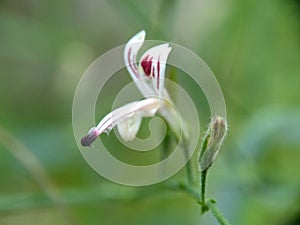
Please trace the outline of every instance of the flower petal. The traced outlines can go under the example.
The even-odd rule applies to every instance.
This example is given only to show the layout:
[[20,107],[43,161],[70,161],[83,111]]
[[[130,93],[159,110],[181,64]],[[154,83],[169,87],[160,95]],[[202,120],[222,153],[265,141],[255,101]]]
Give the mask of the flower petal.
[[144,76],[142,77],[146,77],[152,80],[152,88],[156,94],[161,97],[163,92],[165,75],[166,63],[168,56],[171,50],[171,47],[167,44],[161,44],[163,45],[156,46],[150,49],[146,52],[143,55],[139,63],[139,69]]
[[133,106],[133,110],[134,112],[130,114],[128,114],[127,118],[122,119],[117,125],[118,131],[120,135],[125,141],[129,141],[133,140],[136,136],[140,127],[142,120],[143,117],[153,117],[161,104],[161,102],[157,99],[152,99],[148,98],[146,102],[150,106],[143,108],[138,105],[146,103],[145,100],[142,101]]
[[156,98],[148,98],[143,100],[130,103],[127,104],[121,107],[116,109],[105,116],[100,122],[97,126],[96,128],[99,132],[99,135],[104,132],[108,133],[113,127],[125,120],[131,117],[135,114],[139,113],[142,117],[153,116],[158,109],[160,107],[161,103],[160,99]]
[[136,136],[140,127],[142,120],[142,113],[138,112],[121,121],[117,124],[118,131],[120,135],[125,141],[129,141],[133,140]]
[[124,55],[123,55],[125,63],[125,65],[128,71],[135,83],[138,88],[144,97],[148,97],[152,96],[152,97],[156,95],[151,86],[143,81],[145,79],[141,79],[141,75],[137,64],[137,59],[136,59],[138,52],[142,45],[145,39],[146,34],[144,30],[142,30],[130,39],[126,45],[124,51]]
[[130,39],[127,43],[125,47],[124,54],[124,58],[125,64],[133,80],[136,80],[140,78],[136,61],[137,61],[136,58],[137,55],[139,50],[143,44],[145,37],[146,34],[144,30],[142,30]]

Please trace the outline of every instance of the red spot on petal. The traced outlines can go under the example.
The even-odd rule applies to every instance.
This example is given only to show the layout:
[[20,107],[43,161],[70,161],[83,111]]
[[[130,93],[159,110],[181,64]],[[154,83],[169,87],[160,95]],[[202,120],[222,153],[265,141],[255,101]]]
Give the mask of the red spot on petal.
[[145,75],[149,77],[151,74],[152,62],[152,58],[153,57],[149,58],[149,55],[148,55],[142,60],[141,65],[144,71]]

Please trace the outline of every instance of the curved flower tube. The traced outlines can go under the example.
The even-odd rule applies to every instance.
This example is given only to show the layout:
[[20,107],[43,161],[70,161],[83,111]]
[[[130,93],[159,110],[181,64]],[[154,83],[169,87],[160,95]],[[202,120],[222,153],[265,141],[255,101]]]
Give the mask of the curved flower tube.
[[148,98],[143,100],[129,103],[121,107],[116,109],[105,116],[99,123],[96,127],[91,128],[87,135],[82,138],[81,141],[82,146],[90,146],[97,138],[100,134],[105,133],[109,133],[111,129],[117,125],[118,130],[121,137],[126,141],[134,139],[139,129],[141,122],[142,117],[152,117],[156,112],[161,105],[161,100],[157,98]]

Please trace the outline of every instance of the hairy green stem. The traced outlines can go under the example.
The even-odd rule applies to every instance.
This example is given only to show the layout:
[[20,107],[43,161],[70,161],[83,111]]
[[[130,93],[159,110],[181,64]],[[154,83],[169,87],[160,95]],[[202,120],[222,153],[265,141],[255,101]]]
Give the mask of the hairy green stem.
[[206,211],[210,210],[211,211],[213,215],[219,223],[221,225],[230,225],[230,224],[221,213],[219,209],[216,207],[215,202],[215,201],[211,199],[211,200],[208,201],[203,203],[201,198],[202,197],[198,195],[197,191],[192,188],[189,186],[183,183],[175,183],[171,184],[168,184],[167,187],[173,190],[176,190],[183,191],[188,194],[195,199],[198,203],[198,204],[202,206],[202,211],[204,206],[205,207],[207,208]]
[[202,171],[200,177],[200,200],[202,204],[202,214],[204,214],[207,210],[208,212],[208,206],[206,204],[206,181],[208,169],[206,169]]
[[[208,212],[208,207],[206,204],[206,183],[207,175],[209,167],[201,171],[200,178],[200,199],[202,207],[202,214],[204,214],[207,210]],[[209,134],[206,134],[206,136],[204,139],[202,146],[200,150],[199,159],[199,167],[200,165],[200,161],[207,147],[209,136]]]
[[221,225],[230,225],[230,224],[221,213],[217,207],[216,208],[215,201],[213,200],[211,200],[206,203],[206,204],[209,208],[212,213],[219,223]]

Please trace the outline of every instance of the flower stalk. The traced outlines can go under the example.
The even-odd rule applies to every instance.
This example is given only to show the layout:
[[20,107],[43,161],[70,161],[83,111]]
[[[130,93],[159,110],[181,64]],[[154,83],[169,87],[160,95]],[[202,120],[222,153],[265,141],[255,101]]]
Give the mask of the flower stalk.
[[206,203],[207,205],[207,206],[212,213],[219,223],[221,225],[230,225],[230,224],[227,220],[222,214],[218,208],[217,208],[215,204],[216,202],[214,200],[210,200]]

